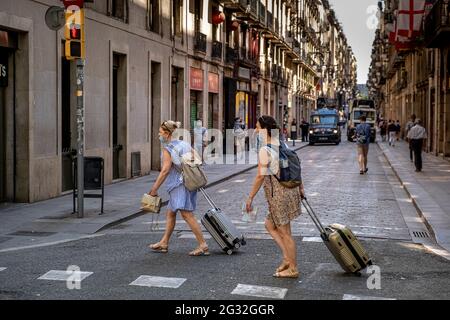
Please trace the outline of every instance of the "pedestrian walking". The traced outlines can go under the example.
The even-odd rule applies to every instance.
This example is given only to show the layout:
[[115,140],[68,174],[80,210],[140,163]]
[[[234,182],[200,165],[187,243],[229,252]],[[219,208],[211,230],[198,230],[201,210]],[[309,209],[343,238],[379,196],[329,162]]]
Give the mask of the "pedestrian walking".
[[297,122],[295,118],[294,118],[291,123],[291,139],[293,142],[293,146],[295,146],[295,143],[297,139]]
[[308,122],[303,117],[301,124],[301,128],[302,138],[302,142],[308,142],[309,140],[309,126],[310,126]]
[[194,129],[194,149],[201,157],[203,163],[204,158],[203,154],[207,144],[207,129],[203,126],[202,121],[201,119],[197,119]]
[[406,139],[408,142],[409,143],[410,157],[411,162],[413,162],[413,151],[411,143],[411,139],[408,138],[409,133],[411,129],[415,126],[416,116],[415,114],[412,114],[410,118],[410,120],[406,125]]
[[389,120],[389,124],[387,130],[388,130],[389,140],[389,145],[395,147],[396,133],[397,128],[395,124],[392,120]]
[[400,122],[401,121],[397,120],[396,125],[396,140],[399,141],[400,139],[401,127]]
[[422,122],[421,118],[416,120],[416,125],[410,129],[408,135],[408,139],[410,139],[412,148],[414,153],[414,163],[415,161],[416,172],[422,172],[422,155],[423,141],[427,138],[427,134],[426,129],[422,126]]
[[273,276],[280,278],[298,278],[299,274],[297,266],[297,253],[296,244],[291,232],[291,221],[298,217],[301,213],[301,199],[304,195],[304,191],[303,184],[299,187],[291,189],[285,187],[272,175],[277,175],[279,171],[279,163],[277,153],[274,149],[280,145],[280,140],[272,136],[271,130],[275,130],[279,129],[275,120],[269,116],[261,116],[257,122],[256,129],[262,137],[264,144],[260,151],[258,165],[258,172],[248,199],[246,203],[246,208],[247,212],[251,212],[254,198],[262,186],[264,190],[266,199],[268,202],[269,212],[265,220],[265,227],[281,250],[283,257],[282,263],[276,270]]
[[381,139],[382,137],[382,142],[385,142],[386,140],[387,128],[387,124],[386,122],[382,117],[379,124]]
[[197,196],[197,192],[191,192],[184,186],[181,172],[178,168],[181,164],[181,157],[186,154],[193,152],[189,143],[180,140],[176,140],[172,138],[174,131],[180,127],[180,123],[172,121],[164,121],[161,125],[159,131],[159,136],[162,146],[162,168],[160,173],[149,193],[150,196],[157,196],[159,188],[166,181],[166,188],[169,195],[169,201],[166,216],[166,228],[162,239],[158,242],[149,246],[154,252],[167,253],[170,238],[174,230],[176,222],[176,215],[179,211],[182,217],[190,227],[198,242],[199,246],[188,254],[192,256],[209,255],[208,247],[202,233],[200,226],[197,221],[194,212],[196,208]]
[[360,116],[360,124],[356,128],[355,132],[358,155],[358,159],[360,171],[361,176],[362,175],[368,172],[368,156],[370,141],[371,129],[370,125],[366,123],[366,116]]

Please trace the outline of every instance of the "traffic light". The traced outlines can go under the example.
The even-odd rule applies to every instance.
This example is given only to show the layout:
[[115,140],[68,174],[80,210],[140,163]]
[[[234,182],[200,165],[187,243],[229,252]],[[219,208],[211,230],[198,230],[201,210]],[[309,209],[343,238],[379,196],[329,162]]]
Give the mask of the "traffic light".
[[70,7],[66,9],[65,18],[66,18],[65,31],[65,53],[66,59],[70,60],[79,58],[84,59],[85,57],[85,46],[84,23],[84,10],[81,8],[77,8],[74,10]]

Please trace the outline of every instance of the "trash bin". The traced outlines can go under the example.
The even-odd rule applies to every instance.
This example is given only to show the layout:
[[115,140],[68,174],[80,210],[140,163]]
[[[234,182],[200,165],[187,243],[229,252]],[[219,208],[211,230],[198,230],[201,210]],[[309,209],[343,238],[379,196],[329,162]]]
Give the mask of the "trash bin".
[[[104,203],[104,159],[100,157],[84,157],[84,191],[93,190],[100,190],[102,193],[84,193],[84,198],[101,198],[101,214],[103,213]],[[76,209],[76,199],[78,195],[77,184],[77,160],[78,159],[74,158],[73,168],[74,166],[73,177],[74,184],[73,189],[73,213],[77,212]]]

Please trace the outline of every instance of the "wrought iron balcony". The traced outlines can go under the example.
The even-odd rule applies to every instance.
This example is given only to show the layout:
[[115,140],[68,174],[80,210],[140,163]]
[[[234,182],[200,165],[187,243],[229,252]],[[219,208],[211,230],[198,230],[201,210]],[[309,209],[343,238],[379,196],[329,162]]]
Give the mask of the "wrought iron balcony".
[[217,41],[213,41],[212,46],[212,48],[211,57],[215,59],[221,60],[222,58],[222,50],[223,46],[222,42]]
[[198,31],[195,35],[195,39],[194,48],[195,51],[200,52],[206,54],[207,42],[207,37],[206,35],[199,32]]
[[233,64],[237,61],[238,57],[238,53],[237,49],[232,48],[228,46],[226,46],[226,48],[225,59],[227,64]]
[[450,3],[447,1],[439,0],[435,2],[435,3],[431,11],[428,15],[425,22],[425,41],[426,47],[431,48],[438,48],[443,47],[450,43]]

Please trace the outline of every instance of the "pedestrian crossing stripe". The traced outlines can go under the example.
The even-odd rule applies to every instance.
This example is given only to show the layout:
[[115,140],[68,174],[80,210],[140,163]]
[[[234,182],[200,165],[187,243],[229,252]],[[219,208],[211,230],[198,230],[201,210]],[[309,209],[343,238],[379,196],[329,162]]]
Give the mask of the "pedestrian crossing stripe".
[[380,297],[368,296],[358,295],[344,294],[342,300],[395,300],[397,299],[389,298]]
[[93,272],[80,271],[64,270],[50,270],[50,271],[38,278],[38,280],[42,280],[63,281],[80,281],[80,282],[87,278],[89,276],[93,274]]
[[154,287],[167,288],[171,288],[175,289],[180,287],[187,279],[183,278],[174,278],[154,276],[141,275],[141,276],[131,283],[129,284],[135,286]]
[[304,242],[323,242],[322,238],[318,237],[303,237],[302,240]]
[[8,268],[2,267],[0,267],[0,272],[6,270]]
[[279,299],[283,299],[287,293],[288,289],[284,288],[275,287],[261,286],[252,285],[238,284],[236,288],[230,294],[237,295],[256,297],[264,298]]

